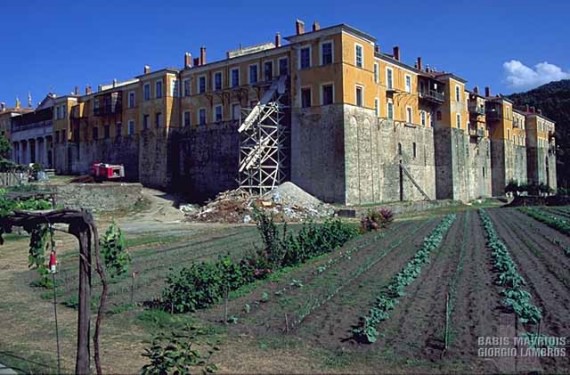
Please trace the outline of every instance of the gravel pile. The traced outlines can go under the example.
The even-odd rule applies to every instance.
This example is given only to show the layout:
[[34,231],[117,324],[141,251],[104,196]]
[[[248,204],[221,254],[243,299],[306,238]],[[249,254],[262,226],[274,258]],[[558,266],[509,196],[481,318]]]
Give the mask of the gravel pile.
[[185,207],[185,213],[188,221],[238,223],[253,223],[253,211],[255,207],[273,216],[276,221],[300,222],[310,219],[320,219],[332,216],[335,210],[329,205],[323,203],[319,200],[291,182],[286,182],[270,192],[261,197],[252,195],[240,189],[222,192],[216,198],[200,208],[190,207]]

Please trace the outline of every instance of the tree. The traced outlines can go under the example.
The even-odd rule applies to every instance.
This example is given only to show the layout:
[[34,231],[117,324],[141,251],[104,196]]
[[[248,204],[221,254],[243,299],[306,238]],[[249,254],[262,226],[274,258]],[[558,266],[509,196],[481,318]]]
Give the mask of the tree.
[[11,156],[12,147],[10,142],[6,137],[5,135],[0,135],[0,158],[3,159],[9,159]]

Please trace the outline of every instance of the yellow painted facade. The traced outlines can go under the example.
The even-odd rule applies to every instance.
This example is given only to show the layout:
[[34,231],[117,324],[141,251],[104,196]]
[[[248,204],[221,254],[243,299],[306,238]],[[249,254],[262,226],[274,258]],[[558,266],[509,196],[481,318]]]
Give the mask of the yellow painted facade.
[[486,112],[487,122],[490,128],[490,139],[501,139],[513,141],[513,107],[511,102],[503,98],[497,98],[487,99],[486,106]]

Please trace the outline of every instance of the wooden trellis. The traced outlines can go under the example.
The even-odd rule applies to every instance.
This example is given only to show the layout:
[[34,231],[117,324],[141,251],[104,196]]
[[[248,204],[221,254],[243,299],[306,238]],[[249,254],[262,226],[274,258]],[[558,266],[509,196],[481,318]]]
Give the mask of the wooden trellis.
[[[63,210],[35,211],[18,211],[0,218],[0,227],[4,233],[11,233],[13,227],[22,227],[27,230],[40,225],[69,224],[68,232],[78,239],[80,256],[79,261],[79,297],[78,320],[77,352],[75,374],[89,374],[90,370],[90,320],[91,312],[90,308],[91,292],[91,273],[92,269],[91,258],[92,238],[96,239],[94,243],[97,257],[97,270],[101,272],[98,251],[97,229],[93,218],[90,212],[82,210],[61,209]],[[95,358],[98,363],[98,334],[100,320],[98,316],[95,338]],[[98,373],[101,367],[97,362]],[[0,244],[4,243],[0,235]]]

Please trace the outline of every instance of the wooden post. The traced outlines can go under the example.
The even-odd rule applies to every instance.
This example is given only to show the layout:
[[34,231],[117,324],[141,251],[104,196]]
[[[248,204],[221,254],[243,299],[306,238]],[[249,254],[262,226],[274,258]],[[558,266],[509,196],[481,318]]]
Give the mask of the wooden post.
[[70,232],[77,236],[79,240],[80,259],[79,260],[79,298],[78,321],[77,356],[75,374],[90,374],[90,317],[91,313],[90,308],[91,282],[91,263],[90,232],[86,225],[76,226],[70,225]]

